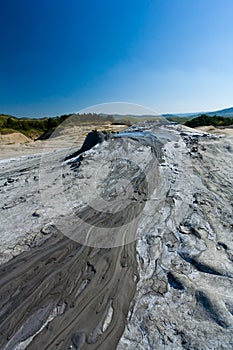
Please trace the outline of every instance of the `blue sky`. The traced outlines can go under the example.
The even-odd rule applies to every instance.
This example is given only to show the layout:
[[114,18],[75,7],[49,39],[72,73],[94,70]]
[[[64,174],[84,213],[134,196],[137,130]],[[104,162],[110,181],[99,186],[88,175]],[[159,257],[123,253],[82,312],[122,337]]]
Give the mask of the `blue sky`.
[[8,0],[0,0],[1,25],[0,32],[0,113],[7,113],[19,116],[30,116],[37,117],[59,115],[65,113],[76,112],[88,106],[116,101],[130,102],[146,106],[160,113],[206,111],[233,106],[233,0],[78,0]]

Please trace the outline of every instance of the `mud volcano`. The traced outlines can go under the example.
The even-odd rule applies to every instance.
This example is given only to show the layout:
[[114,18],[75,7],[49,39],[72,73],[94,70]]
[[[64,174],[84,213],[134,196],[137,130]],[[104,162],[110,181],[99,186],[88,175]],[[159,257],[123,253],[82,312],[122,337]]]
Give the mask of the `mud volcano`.
[[232,201],[233,197],[233,149],[232,138],[223,138],[203,133],[175,124],[146,122],[129,128],[124,132],[109,135],[96,133],[89,135],[81,150],[60,149],[39,155],[21,157],[1,162],[2,169],[0,180],[1,201],[0,327],[0,348],[5,350],[34,349],[119,349],[232,349],[233,261],[232,257],[233,239]]

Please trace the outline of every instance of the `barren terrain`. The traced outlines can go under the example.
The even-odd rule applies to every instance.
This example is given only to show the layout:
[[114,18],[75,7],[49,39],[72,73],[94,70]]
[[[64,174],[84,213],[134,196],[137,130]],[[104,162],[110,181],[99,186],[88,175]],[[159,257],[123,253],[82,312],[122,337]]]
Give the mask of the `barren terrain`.
[[[33,155],[33,145],[26,154],[19,146],[18,158],[1,160],[0,193],[1,197],[0,276],[0,348],[5,350],[16,349],[119,349],[169,349],[232,349],[233,262],[232,258],[233,242],[232,200],[233,196],[233,137],[221,137],[174,124],[154,122],[144,122],[131,127],[118,135],[114,135],[78,157],[65,161],[65,157],[76,151],[82,142],[87,130],[80,130],[80,137],[68,133],[44,143],[42,148],[35,148],[39,154]],[[8,148],[2,158],[14,156]]]
[[[28,138],[20,133],[16,132],[3,135],[0,135],[0,159],[5,159],[18,156],[31,154],[42,153],[44,152],[45,142],[40,140],[34,141]],[[60,148],[67,147],[75,143],[77,147],[81,146],[86,136],[90,131],[94,129],[110,131],[114,131],[117,132],[128,127],[125,125],[118,125],[104,124],[102,125],[96,125],[76,126],[70,129],[66,128],[64,135],[57,136],[55,141],[51,138],[47,144],[47,150],[49,147],[50,143],[53,150],[54,144]]]

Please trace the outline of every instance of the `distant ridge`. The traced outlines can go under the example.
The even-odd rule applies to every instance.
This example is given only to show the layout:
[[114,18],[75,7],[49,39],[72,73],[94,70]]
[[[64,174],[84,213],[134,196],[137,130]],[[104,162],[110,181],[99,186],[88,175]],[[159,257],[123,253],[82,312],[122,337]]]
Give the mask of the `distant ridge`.
[[208,116],[216,116],[214,115],[225,117],[233,117],[233,107],[228,107],[230,108],[227,108],[219,110],[207,112],[203,112],[185,113],[165,114],[162,115],[166,118],[179,117],[188,117],[190,118],[199,116],[203,114],[207,115]]
[[[233,107],[223,109],[214,111],[205,112],[205,111],[196,112],[178,113],[167,113],[159,115],[153,114],[144,114],[140,115],[128,114],[118,114],[94,113],[89,113],[85,114],[85,113],[82,115],[88,115],[90,116],[91,114],[106,118],[106,117],[110,116],[114,118],[115,120],[124,119],[136,119],[138,118],[144,120],[149,118],[150,119],[162,117],[167,118],[171,118],[175,117],[180,118],[193,118],[201,115],[204,114],[208,116],[216,116],[214,115],[225,117],[233,117]],[[0,116],[4,117],[8,117],[20,119],[48,119],[49,117],[39,117],[35,118],[25,117],[17,117],[13,116],[13,115],[0,113]],[[71,114],[66,114],[59,117],[61,117],[65,116],[68,117],[72,115],[76,115],[76,113],[69,113]],[[51,118],[58,118],[58,116],[54,117],[50,117]],[[79,115],[78,113],[77,116]]]
[[230,108],[226,108],[224,109],[211,112],[205,113],[206,115],[211,116],[216,115],[226,117],[233,117],[233,107],[228,107]]

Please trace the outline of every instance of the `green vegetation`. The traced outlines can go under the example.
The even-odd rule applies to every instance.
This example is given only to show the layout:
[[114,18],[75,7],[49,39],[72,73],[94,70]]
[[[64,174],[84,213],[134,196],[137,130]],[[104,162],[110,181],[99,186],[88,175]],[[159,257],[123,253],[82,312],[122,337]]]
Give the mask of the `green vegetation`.
[[12,116],[0,115],[0,132],[1,134],[5,134],[15,132],[15,131],[20,132],[28,137],[33,138],[35,138],[42,134],[48,130],[54,128],[60,124],[62,120],[60,117],[54,118],[31,119],[27,118],[17,118]]
[[228,117],[223,117],[215,115],[216,116],[210,116],[203,114],[184,123],[187,126],[194,128],[200,126],[212,126],[210,125],[217,127],[222,126],[226,126],[233,125],[233,119]]
[[139,122],[150,121],[156,121],[163,120],[163,117],[157,116],[137,116],[128,115],[130,116],[124,115],[120,116],[118,115],[114,115],[114,119],[115,119],[117,123],[128,125],[130,125],[129,126]]
[[17,118],[12,116],[4,115],[0,115],[0,133],[3,134],[11,133],[16,131],[21,133],[30,138],[35,139],[43,135],[45,136],[41,138],[46,138],[50,136],[55,129],[63,122],[68,119],[67,125],[75,125],[102,124],[106,122],[113,122],[114,118],[112,116],[108,116],[104,117],[96,114],[87,113],[89,114],[70,114],[54,117],[56,118],[43,118],[39,119],[23,118]]
[[190,117],[186,117],[172,116],[166,116],[168,117],[164,117],[169,121],[174,122],[181,124],[185,124],[186,122],[191,120],[191,118]]
[[[101,115],[93,113],[82,114],[68,114],[59,116],[52,118],[47,117],[39,119],[33,118],[18,118],[13,116],[0,114],[0,134],[9,134],[17,131],[32,139],[45,139],[51,136],[55,129],[58,134],[61,129],[57,128],[58,126],[62,127],[64,124],[64,127],[70,126],[71,127],[77,125],[100,125],[108,122],[113,123],[131,125],[141,121],[150,120],[160,120],[160,117],[152,116],[123,116]],[[233,124],[233,118],[218,116],[210,116],[203,114],[197,117],[185,117],[167,116],[166,119],[171,121],[186,125],[190,127],[207,126],[211,125],[219,127],[229,126]]]

